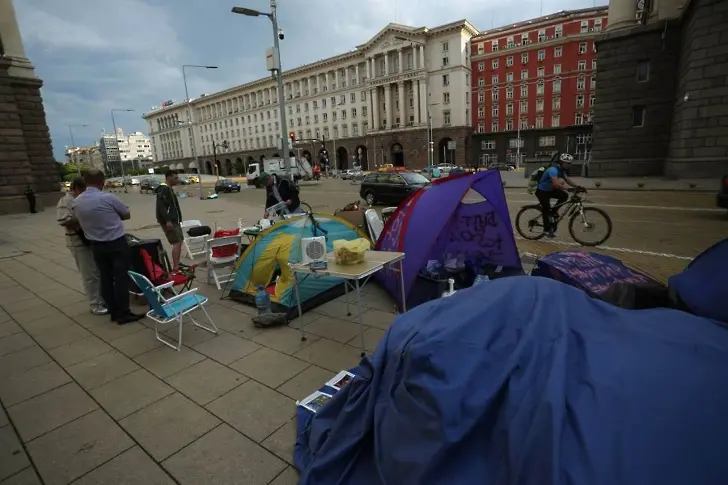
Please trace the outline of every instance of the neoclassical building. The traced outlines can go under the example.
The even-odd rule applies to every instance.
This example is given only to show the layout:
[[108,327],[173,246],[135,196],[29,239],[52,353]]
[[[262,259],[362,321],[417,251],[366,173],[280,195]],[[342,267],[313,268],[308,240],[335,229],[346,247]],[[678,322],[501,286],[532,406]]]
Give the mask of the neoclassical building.
[[12,0],[0,0],[0,214],[27,212],[29,207],[23,192],[29,185],[37,195],[37,209],[42,210],[44,206],[55,205],[59,198],[59,178],[55,166],[50,137],[40,90],[43,82],[35,75],[33,64],[27,59],[13,5]]
[[[389,24],[370,40],[349,52],[284,72],[285,105],[287,125],[283,133],[295,132],[298,141],[291,152],[315,160],[325,144],[335,168],[346,169],[356,161],[368,169],[388,162],[397,166],[424,167],[428,159],[428,126],[431,119],[434,158],[436,162],[470,163],[468,146],[471,128],[469,39],[479,33],[466,19],[433,28]],[[249,162],[281,155],[280,142],[279,104],[275,80],[271,76],[219,92],[200,96],[191,101],[191,124],[185,101],[167,103],[144,114],[150,135],[155,166],[197,172],[193,149],[197,149],[201,173],[215,173],[216,163],[221,174],[231,174]],[[213,144],[219,146],[213,159]],[[222,148],[224,140],[228,142],[228,150]]]

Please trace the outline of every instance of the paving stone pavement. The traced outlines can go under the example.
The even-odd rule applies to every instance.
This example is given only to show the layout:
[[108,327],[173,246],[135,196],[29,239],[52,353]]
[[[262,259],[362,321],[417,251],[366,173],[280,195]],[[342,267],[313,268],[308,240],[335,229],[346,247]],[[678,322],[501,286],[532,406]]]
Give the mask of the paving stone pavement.
[[[299,475],[292,466],[295,402],[319,387],[336,372],[359,362],[359,333],[353,317],[347,317],[344,301],[332,301],[303,316],[311,335],[303,343],[296,328],[257,329],[250,320],[255,309],[224,299],[216,288],[206,285],[200,270],[197,288],[210,299],[208,310],[221,331],[217,336],[186,327],[181,353],[159,344],[149,321],[119,326],[89,313],[80,279],[52,210],[38,214],[0,217],[0,466],[0,485],[125,484],[131,485],[194,484],[294,485]],[[371,352],[395,317],[392,304],[378,287],[364,287],[365,346]],[[233,207],[225,203],[214,204],[185,201],[186,218],[214,219],[219,226],[233,226],[238,217],[254,217],[259,209]],[[149,213],[137,216],[133,207],[128,229],[138,236],[161,237]]]

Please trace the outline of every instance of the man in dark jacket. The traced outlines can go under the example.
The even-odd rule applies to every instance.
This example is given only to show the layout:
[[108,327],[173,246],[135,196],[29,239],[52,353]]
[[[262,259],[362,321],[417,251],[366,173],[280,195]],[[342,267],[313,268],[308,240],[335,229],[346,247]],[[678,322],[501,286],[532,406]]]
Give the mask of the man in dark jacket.
[[[278,211],[278,215],[301,213],[300,200],[298,190],[292,182],[286,178],[264,172],[259,175],[261,182],[265,183],[266,193],[266,203],[265,207],[269,208],[281,202],[285,203],[286,208]],[[267,209],[264,213],[265,220],[274,214],[268,214]]]
[[172,170],[168,170],[165,174],[165,182],[162,183],[157,190],[156,211],[156,217],[168,241],[172,248],[171,252],[172,258],[172,271],[176,271],[179,267],[183,240],[183,235],[181,227],[182,215],[177,196],[172,188],[180,183],[177,173]]

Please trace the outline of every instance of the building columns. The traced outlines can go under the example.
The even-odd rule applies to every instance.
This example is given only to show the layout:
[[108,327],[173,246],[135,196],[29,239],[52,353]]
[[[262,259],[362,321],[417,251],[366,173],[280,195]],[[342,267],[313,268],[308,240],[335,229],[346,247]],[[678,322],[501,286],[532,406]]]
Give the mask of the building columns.
[[389,58],[389,54],[390,53],[386,52],[384,54],[385,65],[384,74],[385,76],[389,74],[390,72]]
[[372,129],[376,131],[380,130],[381,126],[380,121],[380,113],[379,111],[380,107],[379,98],[378,87],[374,87],[371,92],[373,124]]
[[403,53],[402,48],[398,48],[400,49],[397,49],[398,53],[398,72],[400,72],[400,73],[404,71],[403,60]]
[[419,84],[418,86],[419,81],[413,79],[412,83],[413,99],[413,108],[415,119],[414,121],[416,126],[421,125],[420,101],[420,95]]
[[608,10],[608,21],[606,29],[607,31],[611,31],[633,26],[637,24],[636,16],[637,0],[610,0]]
[[427,80],[419,80],[420,100],[420,108],[422,115],[424,124],[428,123],[427,119],[429,107],[428,105],[430,101],[429,100],[427,85]]
[[366,66],[367,78],[370,79],[374,76],[372,76],[371,65],[371,59],[373,58],[367,57],[366,60]]
[[361,84],[360,75],[360,70],[359,65],[358,63],[355,67],[355,75],[356,83],[357,85]]
[[[399,111],[400,122],[400,126],[403,127],[407,126],[408,120],[406,114],[407,113],[406,109],[404,91],[405,93],[405,85],[404,81],[400,81],[398,84]],[[401,58],[401,49],[400,51],[400,60]]]
[[384,86],[385,92],[385,104],[386,126],[387,129],[391,129],[393,126],[393,117],[394,107],[392,101],[392,85],[393,84],[389,83]]
[[420,64],[419,68],[422,70],[425,69],[425,49],[424,45],[420,45],[419,47],[420,53],[419,51],[420,57]]

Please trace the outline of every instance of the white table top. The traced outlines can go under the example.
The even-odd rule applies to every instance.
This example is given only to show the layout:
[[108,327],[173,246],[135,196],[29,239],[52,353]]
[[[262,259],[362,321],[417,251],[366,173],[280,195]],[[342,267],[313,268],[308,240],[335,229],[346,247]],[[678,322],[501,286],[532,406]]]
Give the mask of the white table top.
[[405,253],[401,252],[378,251],[370,250],[366,252],[364,261],[360,263],[352,265],[341,265],[337,263],[333,252],[327,254],[328,268],[319,270],[312,270],[310,266],[298,263],[288,265],[295,273],[303,273],[337,277],[354,280],[364,278],[380,270],[386,265],[400,261],[405,258]]

